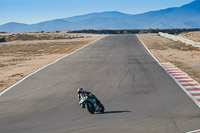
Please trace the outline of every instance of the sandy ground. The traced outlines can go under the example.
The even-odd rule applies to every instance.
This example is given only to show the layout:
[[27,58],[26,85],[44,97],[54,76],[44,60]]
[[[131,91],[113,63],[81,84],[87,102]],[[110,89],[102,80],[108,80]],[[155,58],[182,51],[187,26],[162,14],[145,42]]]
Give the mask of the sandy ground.
[[[33,40],[23,41],[17,40],[8,42],[0,43],[0,91],[10,86],[25,76],[46,65],[60,58],[93,41],[98,39],[104,35],[81,34],[70,34],[71,37],[69,38],[64,39],[62,38],[54,40]],[[35,32],[36,35],[40,34],[43,35],[40,33],[36,34]],[[57,34],[56,34],[57,37],[59,35]],[[50,36],[54,36],[55,35],[50,35]]]
[[194,32],[186,32],[179,34],[178,35],[178,36],[192,40],[196,42],[200,42],[200,31],[196,31]]
[[182,70],[187,73],[193,78],[199,82],[200,82],[200,48],[196,48],[182,43],[180,42],[176,42],[160,36],[157,34],[140,34],[139,36],[144,43],[149,49],[156,58],[161,62],[170,62],[174,64]]

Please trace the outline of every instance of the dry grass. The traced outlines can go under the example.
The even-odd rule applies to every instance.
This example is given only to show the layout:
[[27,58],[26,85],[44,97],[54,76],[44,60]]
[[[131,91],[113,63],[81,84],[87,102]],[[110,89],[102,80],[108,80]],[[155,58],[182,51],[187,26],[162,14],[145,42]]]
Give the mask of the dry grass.
[[25,56],[35,54],[52,54],[57,53],[61,54],[65,53],[69,50],[72,49],[78,45],[84,43],[84,44],[90,42],[89,40],[84,40],[86,41],[82,41],[64,42],[57,42],[44,43],[30,44],[12,45],[1,45],[0,48],[0,55],[11,54],[16,54],[16,53],[21,56],[23,55]]
[[164,62],[170,62],[174,64],[181,69],[187,73],[192,77],[198,81],[200,82],[200,66],[199,68],[200,60],[200,48],[192,47],[194,46],[184,44],[180,42],[176,42],[163,37],[161,37],[157,34],[141,34],[139,36],[144,43],[150,50],[159,61]]
[[36,33],[0,33],[0,37],[2,37],[6,39],[6,41],[15,41],[19,40],[23,41],[34,40],[49,40],[66,39],[72,39],[83,38],[86,36],[79,34],[70,34],[64,31],[60,32],[52,32]]
[[178,35],[178,36],[192,40],[196,42],[200,42],[200,31],[196,31],[194,32],[186,32],[179,34]]
[[[25,76],[38,69],[56,60],[57,59],[62,57],[67,54],[72,52],[81,47],[103,36],[103,35],[80,34],[79,34],[72,34],[68,36],[76,36],[76,38],[70,39],[45,40],[21,41],[16,41],[6,42],[0,43],[0,91],[10,86]],[[36,37],[37,36],[42,36],[42,33],[34,33]],[[64,33],[60,33],[61,35]],[[57,32],[56,35],[58,35]],[[54,36],[54,34],[51,35]]]

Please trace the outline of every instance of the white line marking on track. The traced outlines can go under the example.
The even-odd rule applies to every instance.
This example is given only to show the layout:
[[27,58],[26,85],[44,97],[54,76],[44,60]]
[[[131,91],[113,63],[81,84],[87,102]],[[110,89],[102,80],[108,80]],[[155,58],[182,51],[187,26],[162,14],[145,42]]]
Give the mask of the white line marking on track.
[[200,89],[199,91],[192,92],[190,93],[200,94]]
[[177,79],[178,81],[182,81],[187,82],[188,81],[192,81],[194,80],[190,78],[188,79]]
[[15,86],[17,85],[32,75],[38,72],[51,65],[54,64],[59,61],[68,56],[73,54],[86,47],[104,38],[105,37],[107,36],[104,36],[100,38],[82,47],[76,50],[75,51],[64,56],[49,64],[41,68],[40,68],[37,70],[26,76],[11,86],[7,88],[0,92],[0,96],[1,96],[5,93],[11,89]]
[[[193,95],[196,99],[200,99],[200,96]],[[191,95],[192,95],[192,94],[191,93]]]
[[200,128],[199,130],[197,130],[186,132],[187,133],[196,133],[200,132]]
[[187,89],[192,88],[200,88],[200,86],[183,86]]

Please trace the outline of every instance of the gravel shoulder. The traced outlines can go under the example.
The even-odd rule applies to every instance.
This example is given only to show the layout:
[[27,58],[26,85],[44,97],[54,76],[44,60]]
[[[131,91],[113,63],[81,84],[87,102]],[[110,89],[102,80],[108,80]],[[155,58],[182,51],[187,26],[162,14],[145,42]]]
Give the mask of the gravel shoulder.
[[157,34],[141,34],[137,36],[141,37],[140,38],[152,53],[160,62],[171,62],[182,70],[187,73],[193,78],[199,82],[200,82],[200,68],[199,63],[200,65],[200,48],[192,47],[194,46],[184,44],[180,42],[176,42],[166,38],[162,37]]

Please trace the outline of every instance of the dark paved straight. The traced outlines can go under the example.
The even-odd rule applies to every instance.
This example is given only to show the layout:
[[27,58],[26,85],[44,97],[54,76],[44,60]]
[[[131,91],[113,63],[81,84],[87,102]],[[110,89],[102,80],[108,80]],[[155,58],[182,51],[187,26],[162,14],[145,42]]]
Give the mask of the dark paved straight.
[[[135,35],[112,35],[104,38],[85,48],[38,72],[25,80],[0,97],[0,133],[80,133],[84,132],[91,133],[120,133],[124,132],[129,133],[182,133],[187,131],[200,129],[200,110],[181,89],[164,71],[149,54]],[[82,109],[78,104],[76,89],[81,86],[88,91],[92,91],[102,102],[105,106],[106,112],[103,114],[98,114],[92,115],[88,113],[86,109]]]

